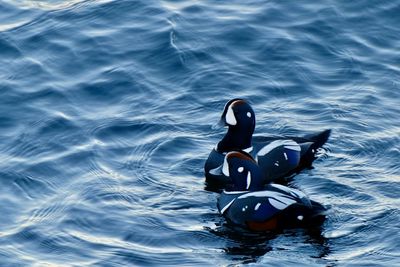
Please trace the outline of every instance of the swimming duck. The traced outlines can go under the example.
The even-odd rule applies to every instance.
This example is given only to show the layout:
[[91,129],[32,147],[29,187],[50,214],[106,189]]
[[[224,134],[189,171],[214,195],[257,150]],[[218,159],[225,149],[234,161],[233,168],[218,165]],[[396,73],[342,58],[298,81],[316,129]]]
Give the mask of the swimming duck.
[[259,136],[253,136],[256,123],[254,111],[248,102],[242,99],[232,99],[226,103],[222,114],[220,123],[228,127],[228,131],[223,138],[210,153],[204,167],[206,179],[207,183],[218,187],[223,187],[232,182],[230,178],[218,173],[218,169],[222,166],[223,160],[227,152],[237,150],[247,152],[256,160],[262,171],[264,179],[264,183],[272,182],[295,173],[307,167],[311,167],[312,163],[316,158],[317,149],[321,147],[328,140],[331,130],[325,130],[321,132],[300,137],[270,136],[271,137]]
[[263,179],[262,172],[255,161],[249,154],[234,151],[226,154],[221,171],[233,180],[233,187],[222,192],[218,200],[218,210],[230,223],[254,231],[263,231],[297,227],[309,227],[320,225],[325,219],[325,215],[326,209],[320,204],[311,200],[301,191],[281,185],[272,183],[267,185],[263,185]]

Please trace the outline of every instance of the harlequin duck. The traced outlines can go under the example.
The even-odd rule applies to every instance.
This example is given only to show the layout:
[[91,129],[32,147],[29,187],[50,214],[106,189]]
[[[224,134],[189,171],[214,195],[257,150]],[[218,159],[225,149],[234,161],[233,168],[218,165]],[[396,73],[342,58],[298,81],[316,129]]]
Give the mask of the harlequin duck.
[[274,184],[263,185],[263,179],[262,172],[253,158],[246,153],[233,151],[229,153],[225,156],[223,166],[221,171],[233,180],[233,187],[223,191],[218,200],[218,211],[231,223],[249,230],[256,231],[279,230],[277,229],[300,227],[312,227],[322,224],[325,219],[325,215],[326,209],[320,204],[311,200],[302,192],[282,185]]
[[317,149],[321,147],[329,138],[331,130],[327,130],[314,134],[307,135],[303,137],[296,137],[274,136],[267,137],[261,136],[253,136],[256,123],[254,111],[247,101],[240,99],[232,99],[226,103],[221,118],[221,123],[229,128],[227,133],[211,152],[204,166],[206,179],[208,184],[219,187],[225,187],[226,184],[231,182],[230,178],[218,173],[218,168],[221,168],[225,154],[234,150],[245,151],[255,158],[263,173],[264,183],[272,182],[300,171],[305,168],[311,167],[312,163],[316,157]]

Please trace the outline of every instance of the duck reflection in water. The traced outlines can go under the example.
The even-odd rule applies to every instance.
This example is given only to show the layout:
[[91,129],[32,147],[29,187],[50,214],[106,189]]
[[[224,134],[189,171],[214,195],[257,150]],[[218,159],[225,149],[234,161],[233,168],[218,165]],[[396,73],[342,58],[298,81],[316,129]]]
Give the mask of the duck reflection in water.
[[[330,253],[329,241],[322,233],[324,227],[303,228],[279,230],[262,232],[254,232],[235,227],[224,222],[223,224],[214,229],[208,228],[208,231],[226,240],[226,245],[222,248],[228,257],[236,264],[245,264],[258,262],[262,262],[264,257],[268,257],[268,254],[278,250],[294,251],[296,254],[303,250],[305,255],[311,256],[314,260],[318,259],[328,266],[332,266],[332,262],[326,258]],[[280,259],[283,261],[291,259]],[[273,258],[275,255],[271,255]]]

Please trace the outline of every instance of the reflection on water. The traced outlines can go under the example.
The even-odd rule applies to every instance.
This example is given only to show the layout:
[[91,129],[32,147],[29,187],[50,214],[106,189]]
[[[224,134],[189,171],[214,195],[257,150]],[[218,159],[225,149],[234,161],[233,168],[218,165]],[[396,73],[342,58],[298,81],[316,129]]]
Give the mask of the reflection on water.
[[[259,261],[259,258],[271,252],[289,250],[294,251],[307,247],[307,252],[312,253],[311,257],[319,259],[327,264],[332,262],[324,259],[330,254],[329,241],[325,238],[321,228],[303,229],[291,229],[269,232],[250,232],[224,223],[213,229],[206,227],[207,230],[217,236],[223,237],[226,242],[223,248],[228,257],[237,262],[245,264]],[[287,247],[288,243],[290,247]]]
[[16,0],[14,1],[10,1],[12,5],[13,4],[21,8],[26,9],[39,9],[46,10],[51,11],[49,10],[65,9],[70,7],[78,3],[84,2],[88,0]]

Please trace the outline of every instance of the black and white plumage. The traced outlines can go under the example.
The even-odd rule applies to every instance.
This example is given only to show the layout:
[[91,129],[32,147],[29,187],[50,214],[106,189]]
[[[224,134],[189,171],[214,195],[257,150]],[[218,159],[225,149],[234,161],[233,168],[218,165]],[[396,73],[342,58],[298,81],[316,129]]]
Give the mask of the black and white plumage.
[[311,166],[316,157],[317,149],[321,147],[328,139],[331,131],[327,130],[314,134],[298,137],[272,136],[268,137],[262,136],[253,136],[256,123],[255,114],[251,106],[244,99],[232,99],[226,103],[221,118],[222,125],[228,126],[228,130],[226,134],[223,138],[210,153],[204,167],[207,183],[220,187],[224,187],[232,182],[230,178],[221,174],[217,174],[216,170],[222,166],[223,160],[226,154],[231,151],[243,151],[249,153],[258,163],[262,171],[265,183],[271,182],[292,174]]
[[320,204],[311,200],[301,191],[281,185],[275,184],[263,185],[263,178],[260,170],[256,163],[249,155],[242,152],[229,152],[225,157],[222,169],[225,175],[229,176],[234,182],[233,187],[228,190],[224,190],[220,196],[217,204],[219,212],[231,223],[250,230],[259,231],[271,230],[294,227],[306,227],[316,225],[324,221],[325,217],[325,208]]

